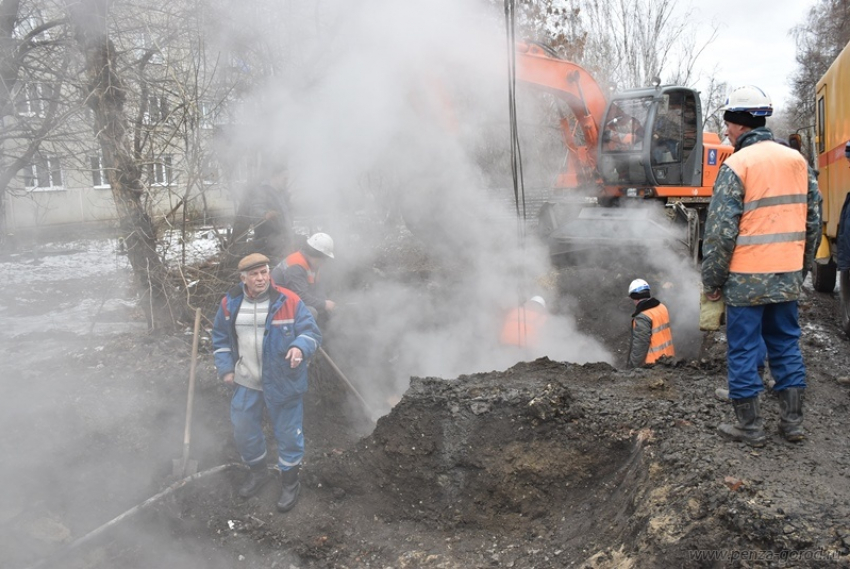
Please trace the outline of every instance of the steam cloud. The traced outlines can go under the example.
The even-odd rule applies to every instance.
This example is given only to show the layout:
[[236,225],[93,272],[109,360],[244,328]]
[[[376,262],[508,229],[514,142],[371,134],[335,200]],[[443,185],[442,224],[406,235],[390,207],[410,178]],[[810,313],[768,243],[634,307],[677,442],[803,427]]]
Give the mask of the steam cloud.
[[[552,299],[556,292],[546,281],[550,269],[547,250],[536,238],[518,238],[508,164],[507,60],[503,21],[498,11],[484,12],[478,3],[453,1],[405,2],[374,0],[359,4],[324,2],[320,11],[288,4],[288,21],[297,23],[299,62],[266,87],[244,108],[242,137],[253,144],[262,139],[288,163],[296,216],[308,216],[312,230],[328,231],[337,243],[336,272],[353,274],[372,266],[371,252],[394,227],[352,222],[352,212],[361,212],[370,220],[401,211],[408,225],[447,271],[429,285],[374,279],[370,287],[345,300],[329,336],[329,353],[357,368],[347,370],[379,408],[389,395],[403,393],[410,375],[447,377],[507,367],[515,363],[498,345],[498,334],[505,311],[537,293]],[[572,314],[561,311],[543,350],[529,355],[581,363],[616,359],[599,341],[583,333]],[[630,305],[616,306],[627,330]],[[481,160],[482,149],[498,159]],[[546,128],[558,132],[554,118]],[[503,187],[501,192],[486,189],[495,185]],[[674,311],[674,322],[683,313]]]

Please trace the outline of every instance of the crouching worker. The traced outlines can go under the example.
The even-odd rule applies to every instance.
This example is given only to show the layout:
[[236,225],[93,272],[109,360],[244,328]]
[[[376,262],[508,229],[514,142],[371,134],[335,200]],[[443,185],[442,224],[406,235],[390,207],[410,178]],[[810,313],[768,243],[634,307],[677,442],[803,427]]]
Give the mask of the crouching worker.
[[675,352],[668,310],[660,301],[652,297],[649,285],[644,279],[634,279],[629,286],[628,295],[634,301],[635,309],[632,318],[631,336],[627,362],[629,368],[634,368],[655,363],[662,357],[675,357]]
[[504,346],[512,346],[533,350],[539,347],[543,329],[548,317],[545,300],[540,296],[534,296],[521,306],[513,308],[506,316],[500,336],[500,343]]
[[214,322],[212,335],[215,363],[219,377],[227,384],[235,386],[231,401],[231,418],[236,446],[244,463],[249,467],[248,477],[238,491],[239,497],[248,498],[258,493],[271,477],[266,462],[266,442],[262,427],[263,405],[267,409],[278,448],[278,467],[282,474],[282,492],[277,507],[280,512],[289,511],[295,504],[300,493],[299,471],[304,452],[304,438],[302,430],[303,396],[308,386],[307,363],[321,345],[322,336],[313,316],[297,295],[288,289],[271,285],[268,257],[255,253],[243,258],[238,265],[241,283],[234,286],[223,297]]

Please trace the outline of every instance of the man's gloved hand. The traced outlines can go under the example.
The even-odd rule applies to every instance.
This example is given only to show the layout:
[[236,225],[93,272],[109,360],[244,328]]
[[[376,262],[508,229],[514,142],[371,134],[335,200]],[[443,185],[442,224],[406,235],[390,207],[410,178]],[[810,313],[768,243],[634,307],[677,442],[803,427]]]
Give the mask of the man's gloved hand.
[[719,289],[715,289],[704,293],[707,300],[713,302],[719,301],[722,296],[722,291]]
[[701,291],[700,300],[700,309],[699,328],[703,331],[715,331],[720,329],[725,319],[725,304],[722,299],[722,295],[719,290],[709,292]]

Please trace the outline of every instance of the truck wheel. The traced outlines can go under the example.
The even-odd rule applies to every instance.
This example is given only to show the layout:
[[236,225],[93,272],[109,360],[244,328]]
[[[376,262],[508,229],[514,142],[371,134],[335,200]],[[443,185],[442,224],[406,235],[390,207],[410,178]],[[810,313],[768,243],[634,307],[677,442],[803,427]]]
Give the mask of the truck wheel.
[[842,330],[850,337],[850,270],[842,270],[840,273],[840,279],[839,284],[840,288],[839,293],[839,300],[840,304],[839,309],[840,322]]
[[831,259],[826,263],[813,262],[811,271],[812,279],[812,284],[815,291],[820,292],[833,292],[836,282],[837,267],[834,261]]

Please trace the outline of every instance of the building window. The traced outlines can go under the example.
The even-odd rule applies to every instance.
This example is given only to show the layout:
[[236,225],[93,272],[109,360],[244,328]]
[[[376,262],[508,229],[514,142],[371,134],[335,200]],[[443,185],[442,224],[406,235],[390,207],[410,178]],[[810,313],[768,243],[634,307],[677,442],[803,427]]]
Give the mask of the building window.
[[202,100],[198,102],[199,122],[200,129],[211,129],[215,126],[214,114],[214,105],[208,101]]
[[166,96],[152,96],[147,99],[147,104],[144,116],[144,122],[147,124],[156,124],[165,120],[168,115],[168,102]]
[[44,96],[45,89],[43,85],[38,83],[30,83],[23,86],[19,93],[18,101],[16,105],[16,110],[18,115],[24,117],[43,117],[45,109],[47,106]]
[[202,162],[201,174],[202,180],[205,185],[213,185],[218,183],[220,179],[220,171],[219,166],[216,160],[212,158],[207,158]]
[[149,180],[151,185],[170,185],[174,183],[172,164],[172,155],[162,155],[158,160],[149,165]]
[[39,9],[37,8],[31,7],[27,13],[23,13],[23,9],[15,24],[15,36],[18,38],[24,38],[31,33],[44,24],[44,19]]
[[246,182],[249,177],[249,172],[250,168],[248,163],[249,159],[243,157],[238,160],[233,166],[231,172],[232,180],[238,182]]
[[99,155],[90,157],[90,161],[93,187],[102,189],[111,187],[110,183],[108,179],[106,170],[104,169],[102,156]]
[[63,179],[60,161],[58,156],[37,155],[34,163],[22,170],[24,180],[24,184],[28,189],[39,190],[63,189]]
[[124,36],[126,39],[126,46],[136,60],[140,60],[146,57],[149,64],[160,65],[164,62],[163,56],[158,46],[158,44],[148,33],[139,31],[128,31]]

